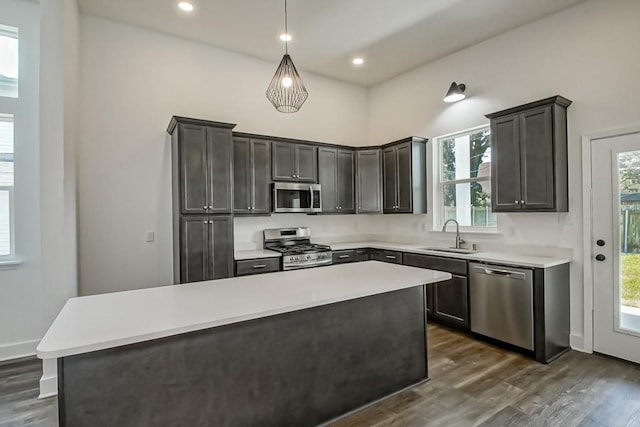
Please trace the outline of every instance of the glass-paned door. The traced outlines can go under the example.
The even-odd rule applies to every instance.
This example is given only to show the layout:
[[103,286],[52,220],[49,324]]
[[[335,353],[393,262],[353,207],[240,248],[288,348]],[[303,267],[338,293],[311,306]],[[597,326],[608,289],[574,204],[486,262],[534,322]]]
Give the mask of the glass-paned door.
[[640,134],[630,134],[592,141],[592,215],[594,240],[592,244],[592,255],[594,278],[594,350],[640,363]]

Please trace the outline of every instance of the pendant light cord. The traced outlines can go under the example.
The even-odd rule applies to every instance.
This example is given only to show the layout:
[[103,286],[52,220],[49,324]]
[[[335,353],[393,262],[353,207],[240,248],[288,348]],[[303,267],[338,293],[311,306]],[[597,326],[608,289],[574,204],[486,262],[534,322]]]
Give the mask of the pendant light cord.
[[[287,0],[284,0],[285,20],[285,34],[288,36],[288,25],[287,23],[288,19],[287,4]],[[285,53],[288,54],[288,43],[287,39],[288,37],[286,37],[285,40]]]

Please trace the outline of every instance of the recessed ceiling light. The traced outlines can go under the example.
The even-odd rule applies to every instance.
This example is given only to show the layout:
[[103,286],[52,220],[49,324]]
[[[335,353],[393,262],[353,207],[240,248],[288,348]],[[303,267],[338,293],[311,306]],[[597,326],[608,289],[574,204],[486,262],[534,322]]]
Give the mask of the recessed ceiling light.
[[290,34],[284,33],[280,35],[280,40],[283,41],[287,42],[292,40],[292,38]]
[[364,59],[359,57],[352,59],[352,63],[355,65],[362,65],[364,63]]
[[178,3],[178,7],[182,10],[188,12],[190,12],[194,10],[194,7],[192,3],[187,1],[181,1]]

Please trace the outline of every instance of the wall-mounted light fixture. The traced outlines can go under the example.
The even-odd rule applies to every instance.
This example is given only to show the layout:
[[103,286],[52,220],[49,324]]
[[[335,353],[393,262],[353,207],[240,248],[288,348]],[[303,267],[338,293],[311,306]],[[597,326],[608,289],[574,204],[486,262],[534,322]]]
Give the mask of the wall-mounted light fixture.
[[466,88],[466,84],[458,84],[454,81],[450,86],[449,89],[444,98],[444,102],[450,103],[459,101],[465,98],[464,92]]

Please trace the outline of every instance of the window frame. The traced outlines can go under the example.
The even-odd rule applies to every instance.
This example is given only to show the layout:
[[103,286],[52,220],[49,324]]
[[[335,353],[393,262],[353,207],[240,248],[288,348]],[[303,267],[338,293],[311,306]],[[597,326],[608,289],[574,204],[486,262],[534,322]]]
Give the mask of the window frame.
[[[14,160],[13,177],[14,181],[13,186],[0,186],[0,190],[9,190],[9,255],[0,255],[0,270],[4,269],[8,266],[20,263],[16,251],[16,207],[15,203],[16,157],[16,136],[18,132],[18,117],[21,112],[20,76],[23,72],[19,66],[18,75],[16,82],[16,96],[10,96],[0,95],[0,116],[7,116],[13,127],[13,146]],[[20,26],[15,24],[8,24],[3,21],[0,25],[0,35],[14,37],[18,40],[19,54],[21,57],[23,48],[20,36]]]
[[[445,214],[444,211],[445,207],[443,197],[445,185],[450,185],[479,182],[488,182],[491,186],[491,174],[487,177],[480,177],[449,180],[444,180],[443,177],[444,166],[442,160],[442,141],[462,136],[469,135],[485,130],[490,131],[490,125],[488,123],[482,125],[443,135],[433,138],[432,151],[432,159],[431,164],[433,168],[432,193],[433,218],[432,231],[436,231],[440,232],[444,223]],[[499,217],[496,213],[496,225],[484,227],[459,225],[461,231],[477,233],[498,234],[498,225]]]

